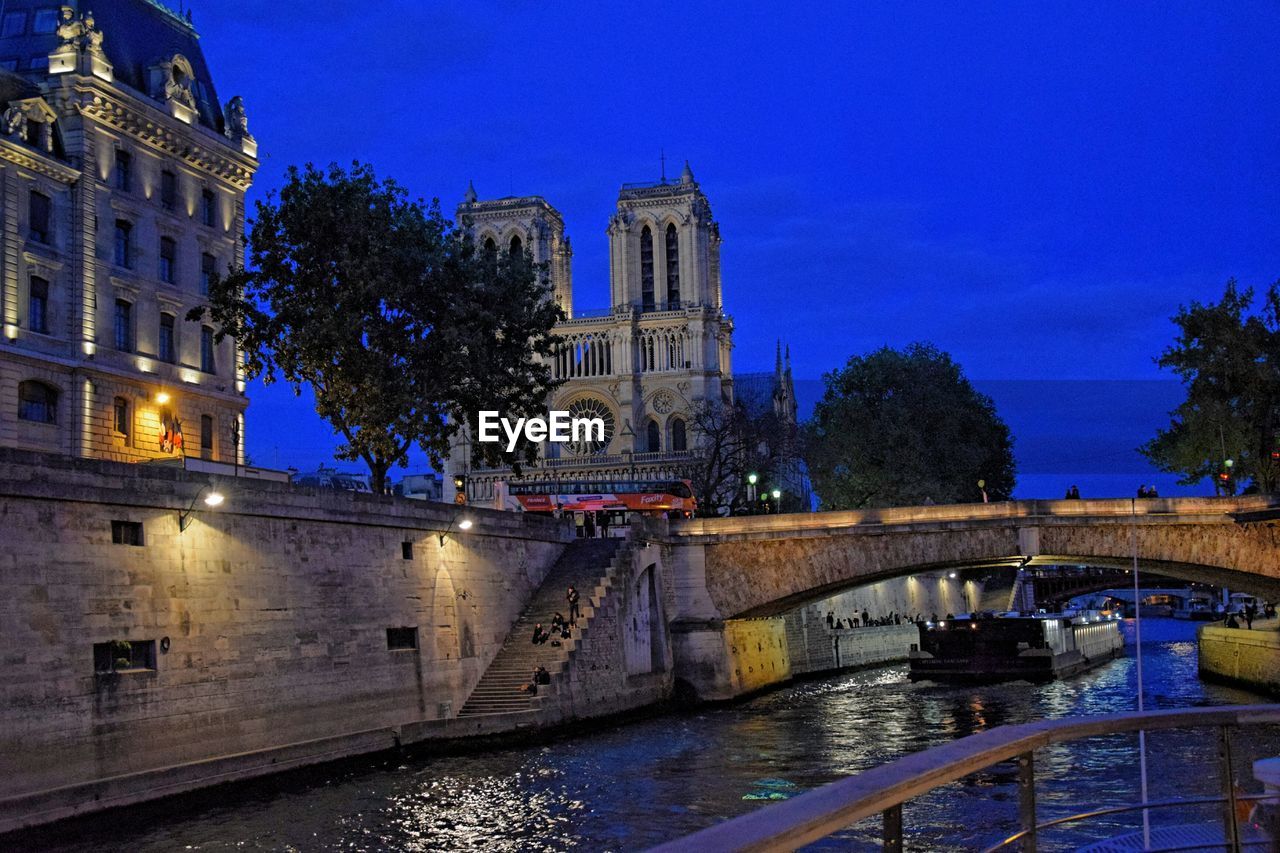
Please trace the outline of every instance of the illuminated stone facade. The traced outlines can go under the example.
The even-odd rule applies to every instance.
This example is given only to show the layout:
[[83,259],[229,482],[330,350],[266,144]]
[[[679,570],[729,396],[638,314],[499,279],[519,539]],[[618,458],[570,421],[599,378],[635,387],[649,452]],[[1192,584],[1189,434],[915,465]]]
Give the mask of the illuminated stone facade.
[[215,329],[185,319],[186,312],[202,302],[210,273],[224,272],[237,253],[244,224],[244,196],[259,162],[239,97],[220,105],[191,20],[148,0],[121,0],[103,5],[96,15],[16,0],[4,4],[0,44],[0,187],[4,213],[0,244],[0,445],[123,461],[198,458],[224,462],[243,462],[245,396],[239,357],[232,340],[213,341]]
[[[696,447],[689,414],[698,403],[732,400],[732,321],[723,311],[720,265],[720,233],[707,199],[687,165],[679,180],[623,185],[607,230],[610,243],[610,308],[598,311],[575,311],[570,264],[572,253],[560,214],[539,196],[481,201],[471,187],[456,214],[482,248],[491,251],[530,251],[536,263],[548,262],[554,295],[568,316],[555,330],[565,343],[550,361],[555,378],[565,380],[548,403],[549,408],[605,420],[606,441],[579,446],[548,443],[533,477],[641,479],[677,477]],[[450,474],[466,473],[469,499],[484,502],[494,499],[494,484],[511,477],[507,470],[473,470],[459,447],[449,467]]]

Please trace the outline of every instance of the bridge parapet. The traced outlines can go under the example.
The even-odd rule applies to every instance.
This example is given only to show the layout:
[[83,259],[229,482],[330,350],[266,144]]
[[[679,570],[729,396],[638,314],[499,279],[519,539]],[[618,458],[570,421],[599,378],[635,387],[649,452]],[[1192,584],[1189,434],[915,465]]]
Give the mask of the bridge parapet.
[[668,541],[706,537],[734,537],[771,538],[779,534],[803,535],[813,531],[829,535],[845,528],[903,525],[1009,523],[1077,521],[1086,518],[1130,521],[1135,514],[1143,522],[1160,522],[1172,519],[1190,521],[1201,519],[1219,521],[1232,514],[1256,512],[1274,507],[1278,500],[1272,496],[1249,496],[1245,497],[1201,497],[1142,499],[1030,500],[980,504],[958,504],[738,517],[673,521],[664,527],[652,526],[651,531],[656,538]]

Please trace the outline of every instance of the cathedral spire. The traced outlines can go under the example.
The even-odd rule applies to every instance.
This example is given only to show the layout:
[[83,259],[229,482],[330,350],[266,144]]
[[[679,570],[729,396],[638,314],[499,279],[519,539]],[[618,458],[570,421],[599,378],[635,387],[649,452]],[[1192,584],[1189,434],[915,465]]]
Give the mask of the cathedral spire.
[[686,160],[680,179],[680,184],[690,184],[694,183],[694,177],[688,161]]
[[777,339],[776,346],[775,373],[776,377],[780,379],[783,374],[783,364],[782,345],[780,339]]
[[464,202],[470,204],[475,203],[478,199],[478,195],[474,187],[473,181],[469,179],[467,191],[464,196]]

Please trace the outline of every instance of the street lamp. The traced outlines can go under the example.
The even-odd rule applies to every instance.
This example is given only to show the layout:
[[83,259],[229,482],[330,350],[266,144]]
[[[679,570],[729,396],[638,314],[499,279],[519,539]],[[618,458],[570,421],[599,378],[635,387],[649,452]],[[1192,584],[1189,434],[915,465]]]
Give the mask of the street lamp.
[[468,531],[473,525],[473,520],[469,517],[460,517],[455,515],[444,532],[441,532],[438,536],[440,546],[443,547],[447,536],[453,528],[456,522],[457,528],[462,531]]
[[774,501],[774,513],[780,513],[780,505],[781,491],[776,488],[772,490],[771,495]]
[[179,525],[180,533],[185,531],[191,522],[196,503],[204,495],[203,502],[207,507],[212,508],[219,506],[224,502],[224,495],[207,485],[202,487],[192,500],[186,511],[180,511],[179,518]]
[[755,499],[755,487],[759,476],[753,472],[747,475],[747,496],[748,506],[753,506]]

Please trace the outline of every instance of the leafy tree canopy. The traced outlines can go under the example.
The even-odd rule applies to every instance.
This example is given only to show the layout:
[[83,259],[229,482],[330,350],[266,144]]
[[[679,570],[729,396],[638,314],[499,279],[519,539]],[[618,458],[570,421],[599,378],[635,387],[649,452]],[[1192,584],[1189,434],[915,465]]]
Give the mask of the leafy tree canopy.
[[[1253,289],[1240,290],[1232,279],[1219,303],[1183,305],[1172,319],[1180,332],[1174,342],[1155,362],[1177,374],[1186,387],[1187,399],[1171,413],[1171,425],[1139,450],[1162,470],[1181,475],[1180,484],[1191,485],[1211,476],[1221,491],[1233,492],[1237,485],[1249,484],[1248,489],[1273,493],[1280,484],[1280,460],[1272,456],[1280,450],[1280,282],[1270,286],[1262,296],[1258,310]],[[1219,480],[1228,458],[1233,462],[1228,481]]]
[[1010,499],[1016,481],[1011,435],[990,398],[976,391],[950,356],[927,343],[914,343],[901,352],[886,347],[865,356],[852,357],[844,368],[824,375],[825,391],[805,432],[805,459],[824,510],[979,501],[983,498],[977,481],[982,480],[990,500]]
[[[539,356],[548,354],[554,342],[550,329],[561,314],[551,299],[546,273],[527,256],[486,255],[440,214],[439,204],[412,200],[393,180],[378,180],[371,166],[355,162],[349,171],[333,164],[324,172],[311,165],[289,168],[284,188],[258,203],[248,238],[249,264],[211,282],[208,305],[191,311],[189,319],[211,318],[242,349],[247,376],[288,382],[297,394],[305,384],[314,391],[318,412],[344,440],[337,457],[364,461],[371,470],[374,492],[383,491],[389,467],[407,462],[407,451],[416,443],[438,468],[462,422],[474,422],[480,409],[495,409],[512,418],[541,412],[554,383]],[[494,463],[502,460],[499,444],[474,444],[473,458]],[[524,445],[508,463],[532,459],[537,448]]]

